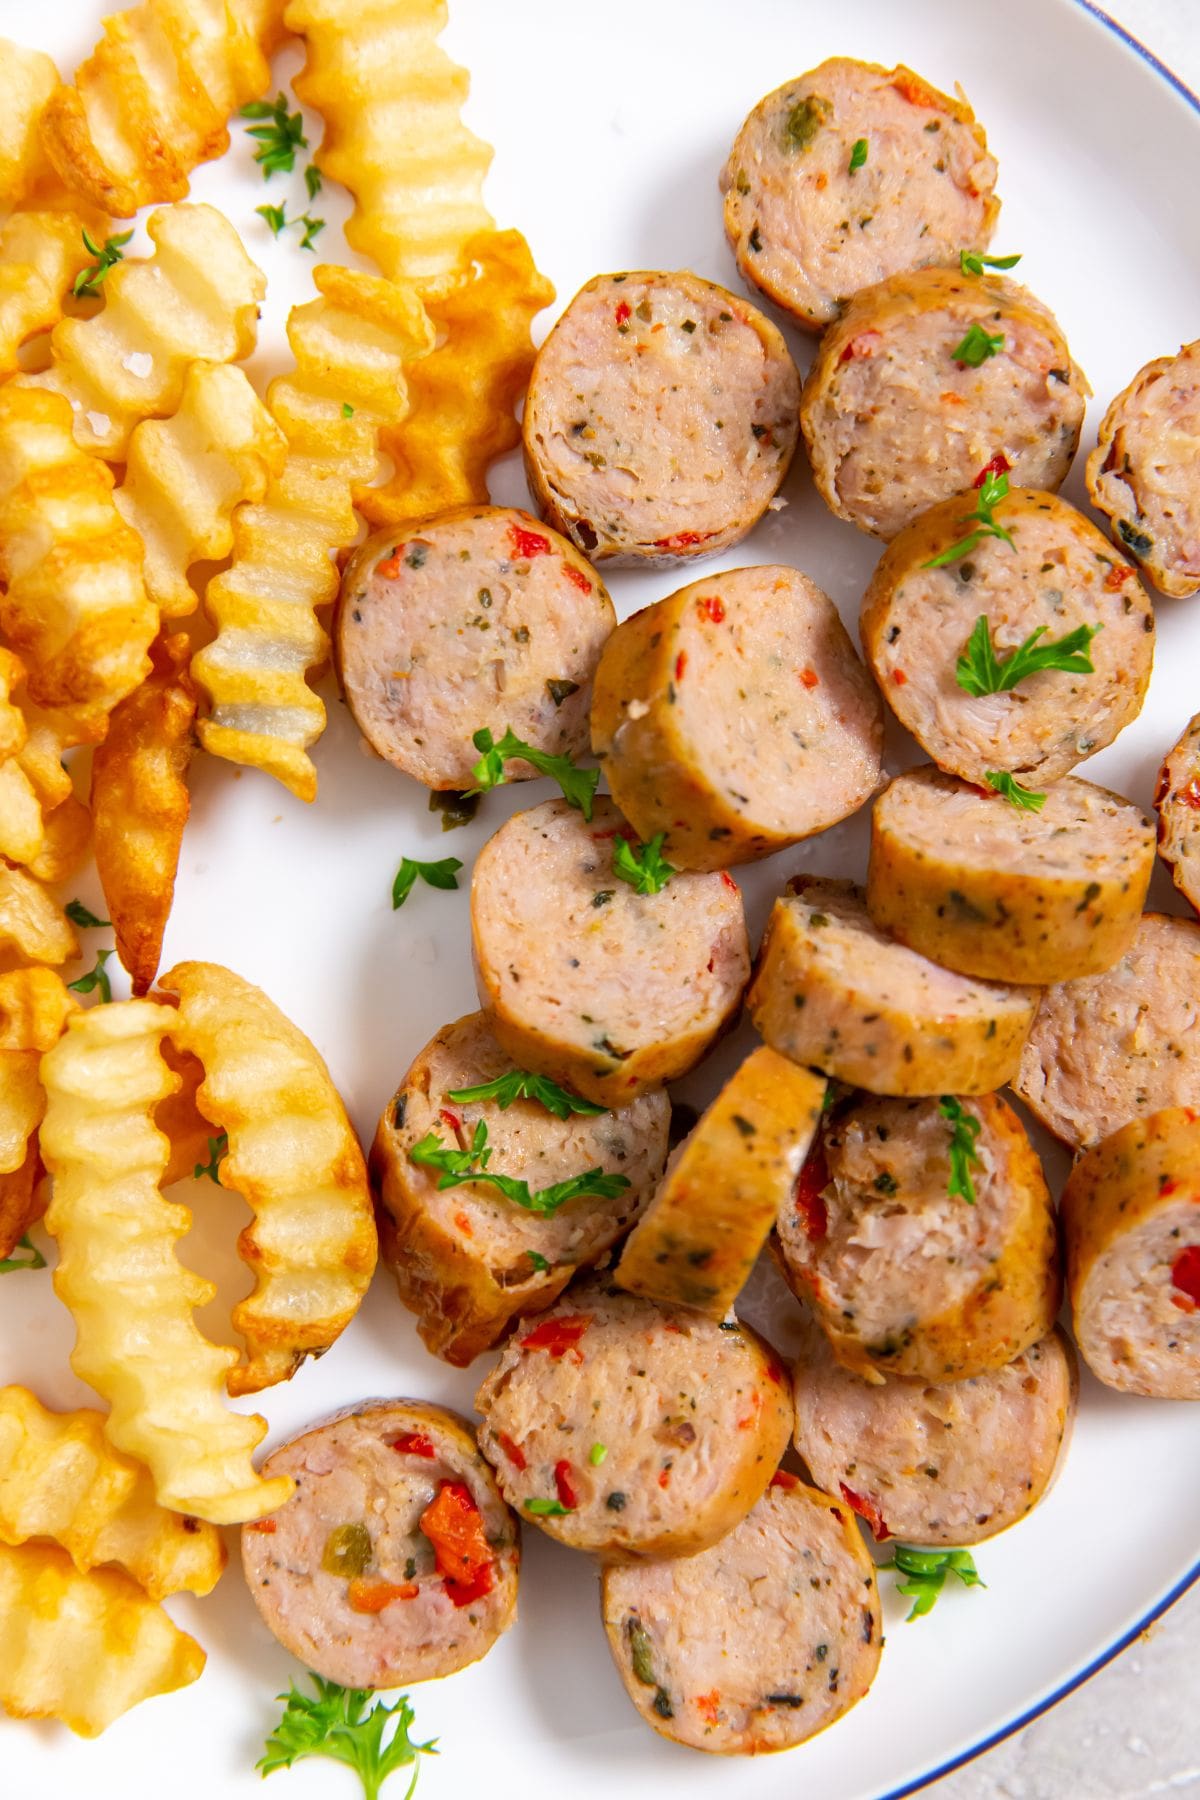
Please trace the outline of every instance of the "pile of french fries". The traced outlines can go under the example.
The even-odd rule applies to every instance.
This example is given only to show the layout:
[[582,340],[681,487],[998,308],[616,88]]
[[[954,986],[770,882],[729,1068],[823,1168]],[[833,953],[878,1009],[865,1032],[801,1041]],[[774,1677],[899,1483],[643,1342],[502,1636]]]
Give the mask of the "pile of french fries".
[[[306,801],[317,795],[310,750],[326,719],[312,682],[328,661],[323,613],[337,594],[337,558],[364,529],[487,498],[488,464],[519,440],[514,410],[532,367],[531,320],[554,297],[518,231],[496,229],[481,192],[491,152],[461,121],[469,77],[442,52],[443,0],[148,0],[103,22],[101,41],[67,83],[44,52],[0,42],[0,1262],[42,1213],[60,1254],[53,1284],[77,1324],[72,1364],[110,1409],[53,1415],[21,1387],[0,1388],[0,1705],[16,1717],[55,1717],[91,1736],[137,1702],[195,1680],[205,1654],[161,1609],[164,1595],[211,1590],[225,1562],[217,1526],[263,1516],[286,1499],[291,1479],[262,1479],[251,1460],[266,1424],[223,1403],[288,1378],[352,1319],[376,1266],[376,1236],[361,1150],[318,1052],[256,987],[217,965],[184,962],[155,985],[189,807],[188,778],[197,749],[271,774]],[[324,125],[316,166],[354,197],[347,238],[380,272],[318,265],[315,299],[293,308],[286,325],[295,366],[259,394],[245,372],[268,284],[220,210],[186,201],[192,169],[228,151],[232,116],[270,91],[270,56],[288,36],[302,38],[307,62],[294,87]],[[247,1199],[254,1217],[237,1246],[256,1283],[231,1316],[242,1352],[208,1341],[194,1319],[213,1292],[175,1253],[192,1215],[163,1190],[200,1167]],[[92,853],[134,999],[113,1002],[98,964],[85,1007],[58,973],[80,951],[75,926],[98,922],[59,891]],[[147,206],[151,255],[124,257],[125,225]],[[66,754],[91,748],[90,790],[78,794]]]

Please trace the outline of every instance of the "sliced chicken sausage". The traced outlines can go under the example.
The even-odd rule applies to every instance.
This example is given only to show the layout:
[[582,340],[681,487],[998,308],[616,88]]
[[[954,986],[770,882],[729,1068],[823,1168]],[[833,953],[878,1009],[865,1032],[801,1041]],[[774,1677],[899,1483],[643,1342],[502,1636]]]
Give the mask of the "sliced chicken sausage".
[[[1006,772],[1039,787],[1066,774],[1082,759],[1109,744],[1140,710],[1152,668],[1154,621],[1147,596],[1132,565],[1117,556],[1097,528],[1066,502],[1051,494],[1019,488],[994,503],[990,518],[1013,542],[984,530],[968,504],[977,494],[944,501],[907,528],[886,550],[865,595],[860,628],[867,659],[894,713],[939,766],[983,787],[990,773]],[[1043,667],[1021,674],[1031,638],[1039,655],[1086,627],[1096,635],[1061,653],[1067,667]],[[1007,660],[1024,647],[1022,663]]]
[[854,295],[843,315],[824,335],[802,394],[801,423],[817,487],[835,515],[888,541],[930,507],[969,488],[986,466],[1012,471],[1013,484],[1057,492],[1068,472],[1078,444],[1089,388],[1051,311],[1018,284],[995,275],[972,276],[957,269],[930,268],[895,275]]
[[564,801],[550,802],[514,816],[490,839],[477,858],[472,883],[472,929],[479,996],[497,1040],[518,1065],[551,1076],[600,1104],[622,1106],[693,1066],[736,1015],[749,971],[749,951],[740,890],[727,874],[676,873],[659,892],[642,894],[613,870],[617,836],[629,830],[611,801],[600,798],[590,823]]
[[848,1508],[781,1471],[749,1516],[719,1543],[699,1555],[605,1569],[601,1588],[604,1623],[616,1667],[634,1705],[652,1728],[677,1743],[716,1754],[755,1754],[793,1748],[834,1722],[863,1697],[875,1675],[882,1645],[880,1608],[873,1564]]
[[1200,1110],[1176,1107],[1133,1121],[1086,1151],[1074,1164],[1063,1194],[1062,1210],[1073,1326],[1082,1357],[1101,1382],[1120,1391],[1166,1399],[1200,1399]]
[[1087,486],[1093,505],[1111,519],[1114,541],[1137,560],[1159,591],[1175,597],[1189,597],[1200,588],[1200,339],[1183,347],[1176,356],[1150,361],[1111,404],[1101,424],[1097,445],[1087,461]]
[[849,882],[797,875],[771,913],[747,1003],[756,1026],[769,1045],[798,1062],[872,1092],[916,1096],[945,1092],[988,1093],[1013,1076],[1037,1005],[1038,990],[982,982],[949,971],[894,941],[871,922],[862,891]]
[[280,1511],[243,1528],[242,1551],[246,1582],[266,1624],[284,1647],[315,1673],[348,1687],[390,1688],[449,1675],[482,1657],[516,1617],[520,1532],[465,1421],[440,1406],[400,1399],[368,1403],[307,1431],[269,1455],[263,1471],[294,1476],[295,1494]]
[[706,1548],[741,1522],[763,1493],[788,1440],[792,1422],[788,1377],[774,1353],[749,1329],[732,1321],[716,1323],[692,1311],[655,1305],[597,1279],[573,1286],[551,1311],[519,1327],[475,1398],[483,1420],[479,1440],[512,1507],[566,1545],[618,1559],[690,1554]]
[[762,515],[787,473],[797,440],[800,379],[779,330],[746,300],[690,272],[642,272],[597,276],[577,294],[542,346],[534,366],[524,412],[524,449],[529,484],[545,517],[596,560],[664,564],[723,551],[742,539]]
[[1041,1166],[1013,1109],[995,1094],[966,1101],[862,1098],[833,1114],[777,1226],[781,1263],[787,1282],[810,1304],[840,1363],[872,1382],[898,1375],[937,1383],[963,1380],[1004,1365],[1051,1330],[1062,1294],[1053,1208]]
[[1200,913],[1200,714],[1196,714],[1169,754],[1160,772],[1155,803],[1159,821],[1159,852],[1170,868],[1176,886],[1193,907]]
[[965,99],[950,99],[904,65],[892,68],[836,57],[768,94],[747,116],[721,175],[726,233],[742,275],[809,329],[818,330],[836,319],[849,296],[900,271],[959,260],[960,249],[986,249],[1000,208],[994,194],[997,165],[987,151],[985,135]]
[[1100,973],[1120,960],[1134,939],[1154,863],[1154,828],[1135,805],[1080,778],[1068,777],[1051,785],[1039,811],[1020,806],[926,766],[898,776],[874,805],[867,901],[873,920],[905,944],[949,968],[980,977],[1043,985]]
[[[380,1198],[381,1245],[403,1301],[417,1316],[421,1338],[432,1352],[461,1367],[498,1340],[515,1317],[550,1306],[579,1267],[596,1262],[628,1230],[661,1175],[667,1152],[670,1104],[664,1090],[647,1093],[614,1115],[566,1095],[555,1104],[583,1108],[559,1117],[537,1098],[494,1096],[462,1101],[455,1096],[514,1074],[512,1060],[498,1045],[483,1014],[475,1013],[443,1028],[417,1056],[380,1120],[370,1160],[372,1179]],[[525,1181],[534,1198],[555,1185],[594,1170],[623,1177],[629,1185],[617,1197],[580,1196],[547,1211],[532,1211],[482,1183],[439,1189],[440,1169],[412,1161],[412,1152],[430,1132],[454,1150],[470,1147],[481,1122],[486,1128],[490,1170]]]
[[644,839],[666,832],[666,853],[678,866],[709,870],[767,855],[840,822],[865,802],[879,779],[884,709],[831,600],[805,576],[786,567],[762,566],[724,572],[685,588],[625,620],[609,640],[597,672],[591,739],[617,802]]
[[[587,748],[591,681],[599,653],[616,620],[612,603],[597,574],[572,544],[517,509],[467,506],[368,539],[352,557],[344,573],[336,629],[337,659],[346,700],[363,735],[381,757],[433,789],[467,789],[479,755],[471,735],[486,726],[498,738],[510,727],[523,741],[551,754],[577,754]],[[516,780],[534,771],[516,762],[506,772]]]

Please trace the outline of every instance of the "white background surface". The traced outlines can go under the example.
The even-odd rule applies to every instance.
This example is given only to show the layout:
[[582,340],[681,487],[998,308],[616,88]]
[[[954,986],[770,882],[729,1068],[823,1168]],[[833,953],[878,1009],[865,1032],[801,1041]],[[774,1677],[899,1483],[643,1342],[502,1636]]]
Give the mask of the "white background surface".
[[[1020,275],[1056,309],[1097,392],[1089,423],[1143,361],[1196,334],[1200,260],[1194,229],[1200,137],[1163,88],[1055,0],[859,0],[845,15],[807,0],[748,0],[735,13],[711,0],[600,9],[596,0],[454,0],[450,48],[474,70],[471,122],[499,148],[488,194],[501,223],[522,226],[565,300],[596,268],[685,264],[733,282],[720,231],[715,172],[745,110],[770,85],[834,52],[910,62],[942,86],[962,79],[999,154],[1005,210],[996,249],[1025,251]],[[528,1531],[521,1623],[482,1666],[414,1695],[420,1732],[440,1735],[444,1756],[422,1779],[427,1800],[479,1791],[654,1800],[707,1795],[869,1800],[968,1741],[1118,1634],[1194,1554],[1200,1455],[1195,1414],[1091,1391],[1068,1473],[1045,1507],[1015,1532],[978,1552],[988,1592],[949,1595],[933,1619],[905,1630],[902,1605],[887,1601],[888,1652],[873,1694],[836,1730],[793,1756],[732,1765],[668,1749],[633,1719],[601,1644],[588,1566]],[[386,897],[399,854],[471,856],[523,796],[496,795],[473,828],[442,839],[412,786],[364,756],[328,682],[331,727],[318,752],[322,797],[308,810],[261,778],[201,759],[166,957],[213,956],[258,980],[319,1043],[365,1136],[411,1056],[442,1022],[474,1004],[466,952],[466,898],[419,893],[397,918]],[[233,1570],[211,1602],[174,1608],[211,1653],[204,1681],[121,1722],[95,1746],[74,1745],[54,1726],[0,1729],[2,1800],[87,1793],[99,1800],[196,1800],[261,1792],[249,1771],[293,1667],[259,1624]],[[942,1792],[958,1800],[1000,1795],[1105,1800],[1179,1789],[1200,1757],[1195,1708],[1173,1623],[1145,1653],[1164,1666],[1151,1682],[1127,1657],[1088,1722],[1098,1687]],[[358,1394],[407,1390],[467,1407],[475,1382],[426,1358],[383,1279],[351,1331],[327,1358],[260,1401],[276,1439]],[[1088,771],[1148,804],[1158,759],[1194,706],[1198,610],[1164,604],[1155,684],[1145,715]],[[280,368],[285,306],[304,294],[308,268],[293,242],[274,246],[252,209],[266,198],[303,210],[300,180],[261,187],[237,130],[232,168],[201,170],[193,191],[227,207],[271,279],[256,376]],[[789,507],[726,561],[794,560],[833,594],[851,622],[877,547],[824,515],[801,471],[788,482]],[[5,1284],[3,1377],[28,1381],[53,1405],[88,1398],[66,1369],[70,1327],[41,1275]],[[0,29],[70,57],[91,46],[96,0],[0,0]],[[236,1295],[242,1278],[227,1251],[240,1203],[204,1184],[187,1257]],[[862,822],[746,877],[752,927],[760,925],[768,892],[801,864],[844,872],[861,864]],[[1122,9],[1183,73],[1196,58],[1196,0]],[[354,1794],[353,1778],[312,1763],[266,1789],[283,1800]],[[669,575],[614,579],[622,612],[668,591]],[[341,200],[326,195],[323,256],[339,261]],[[497,479],[498,498],[524,499],[515,461]],[[897,735],[888,752],[893,767],[913,757]]]

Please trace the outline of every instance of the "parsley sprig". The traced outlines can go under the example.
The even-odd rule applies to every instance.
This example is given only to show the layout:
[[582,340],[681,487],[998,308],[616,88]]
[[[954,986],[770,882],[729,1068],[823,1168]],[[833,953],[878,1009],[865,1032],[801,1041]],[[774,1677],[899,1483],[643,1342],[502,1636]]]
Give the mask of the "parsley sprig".
[[85,248],[95,260],[92,265],[81,270],[76,274],[71,291],[75,298],[97,297],[112,267],[124,259],[124,247],[132,238],[133,230],[106,238],[101,246],[96,243],[87,229],[83,228],[82,237]]
[[987,536],[998,537],[1014,548],[1012,533],[995,521],[994,512],[995,506],[1009,494],[1008,474],[989,470],[979,489],[976,509],[959,520],[960,524],[976,523],[976,529],[921,566],[925,568],[937,568],[945,566],[969,554]]
[[104,965],[114,952],[110,949],[102,949],[97,952],[97,959],[94,968],[67,985],[73,991],[86,995],[98,989],[102,1003],[111,1002],[112,996],[110,979]]
[[1010,691],[1030,675],[1047,670],[1092,674],[1094,667],[1089,654],[1090,642],[1103,626],[1082,625],[1059,639],[1040,643],[1048,627],[1039,625],[1008,657],[997,657],[986,615],[979,615],[963,653],[956,662],[956,678],[959,686],[974,697]]
[[[366,1800],[377,1800],[384,1782],[397,1770],[417,1764],[405,1798],[410,1800],[416,1786],[420,1755],[437,1755],[436,1740],[414,1744],[410,1735],[415,1715],[405,1694],[389,1706],[380,1699],[366,1712],[372,1691],[344,1688],[317,1675],[310,1676],[317,1690],[315,1697],[291,1685],[289,1692],[276,1697],[286,1702],[282,1719],[266,1741],[265,1753],[256,1766],[265,1776],[308,1756],[324,1756],[348,1765],[358,1774]],[[384,1741],[389,1724],[394,1725],[389,1741]]]
[[586,1196],[607,1199],[615,1198],[631,1185],[627,1177],[597,1168],[534,1192],[524,1180],[491,1172],[488,1167],[492,1153],[486,1123],[481,1119],[476,1125],[470,1148],[462,1149],[445,1145],[432,1130],[408,1151],[409,1160],[416,1165],[437,1168],[441,1173],[437,1185],[439,1191],[467,1183],[487,1184],[524,1209],[539,1215],[551,1215],[569,1200]]
[[1035,791],[1021,785],[1011,773],[1006,771],[988,771],[985,776],[988,785],[1016,808],[1036,813],[1041,811],[1046,802],[1047,793]]
[[462,860],[452,857],[430,862],[421,862],[404,856],[395,877],[392,889],[392,910],[399,910],[408,898],[418,878],[435,889],[454,890],[458,888],[457,874],[463,866]]
[[591,822],[595,796],[600,776],[599,769],[577,768],[569,755],[556,756],[540,750],[518,738],[509,727],[497,743],[488,727],[473,733],[473,744],[483,754],[472,770],[475,786],[469,793],[486,792],[508,781],[504,768],[505,761],[520,759],[529,763],[541,774],[557,782],[568,803],[582,812],[586,821]]
[[38,1270],[46,1267],[45,1259],[26,1233],[19,1240],[13,1249],[28,1252],[26,1257],[11,1255],[0,1260],[0,1274],[24,1270]]
[[281,90],[273,103],[265,100],[251,101],[240,108],[240,118],[258,122],[248,127],[248,135],[258,141],[253,160],[262,168],[265,180],[277,173],[293,171],[297,152],[308,147],[301,111],[291,112],[287,97]]
[[278,238],[284,230],[294,226],[302,232],[299,248],[315,251],[315,238],[325,227],[325,220],[313,218],[306,212],[296,218],[288,219],[285,202],[277,206],[265,204],[256,208],[256,213],[264,219],[274,236]]
[[614,842],[613,873],[620,879],[634,887],[638,895],[655,895],[665,887],[677,870],[664,859],[661,853],[666,833],[658,833],[647,843],[636,849],[621,835]]
[[219,1167],[228,1150],[228,1133],[220,1132],[216,1137],[208,1137],[209,1163],[196,1163],[193,1170],[193,1178],[198,1179],[207,1176],[217,1185],[222,1185]]
[[974,321],[951,354],[954,360],[962,367],[979,368],[983,363],[1004,347],[1004,334],[990,334]]
[[494,1098],[502,1112],[519,1099],[525,1098],[535,1101],[560,1120],[565,1120],[572,1114],[595,1116],[605,1114],[608,1109],[571,1093],[549,1078],[520,1068],[515,1068],[489,1082],[450,1091],[447,1097],[456,1103],[465,1104]]
[[111,928],[111,921],[97,917],[83,902],[76,898],[70,901],[64,909],[67,917],[80,928]]
[[848,167],[848,171],[851,175],[867,163],[869,146],[867,138],[858,138],[853,144]]
[[950,1198],[960,1198],[970,1205],[977,1203],[970,1165],[982,1166],[982,1161],[976,1149],[976,1142],[981,1130],[981,1121],[966,1110],[956,1096],[942,1095],[939,1101],[939,1112],[951,1124],[950,1155],[950,1175],[947,1192]]
[[960,270],[965,275],[982,275],[984,268],[1007,270],[1016,266],[1021,260],[1021,253],[1004,257],[990,257],[963,249],[960,253]]
[[915,1601],[906,1623],[929,1613],[942,1592],[947,1574],[953,1573],[965,1587],[986,1587],[976,1569],[971,1554],[964,1550],[925,1551],[897,1544],[892,1559],[880,1567],[895,1570],[907,1578],[897,1584],[896,1591]]

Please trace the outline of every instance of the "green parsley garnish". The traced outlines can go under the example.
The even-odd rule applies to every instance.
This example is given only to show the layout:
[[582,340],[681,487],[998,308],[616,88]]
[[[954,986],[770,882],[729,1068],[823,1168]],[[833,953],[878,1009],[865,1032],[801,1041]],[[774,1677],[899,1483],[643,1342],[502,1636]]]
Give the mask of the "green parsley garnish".
[[573,1113],[585,1116],[597,1116],[608,1112],[607,1108],[576,1096],[549,1078],[517,1067],[489,1082],[449,1092],[448,1099],[463,1104],[494,1098],[501,1110],[507,1110],[516,1100],[524,1098],[536,1101],[560,1120],[565,1120]]
[[401,862],[392,886],[392,910],[398,910],[408,898],[418,878],[435,889],[454,890],[458,888],[457,874],[463,865],[460,859],[452,857],[431,862],[421,862],[404,856]]
[[110,980],[104,965],[114,952],[111,948],[97,951],[97,960],[93,969],[67,985],[73,991],[85,994],[98,990],[103,1003],[111,1002],[112,997]]
[[286,213],[286,203],[277,206],[265,204],[256,208],[256,213],[264,219],[272,233],[277,238],[289,223]]
[[969,1165],[983,1166],[975,1146],[982,1127],[980,1120],[966,1110],[956,1096],[942,1095],[939,1101],[939,1112],[951,1124],[950,1157],[950,1175],[947,1192],[950,1198],[962,1198],[967,1204],[975,1205],[976,1195]]
[[960,270],[965,275],[981,275],[985,267],[994,269],[1007,270],[1016,266],[1021,260],[1021,253],[1005,257],[990,257],[963,249],[960,253]]
[[527,1249],[526,1254],[536,1272],[542,1273],[548,1272],[550,1265],[547,1259],[537,1251]]
[[601,1442],[594,1442],[589,1453],[589,1463],[594,1467],[600,1466],[606,1459],[608,1452],[607,1446]]
[[853,174],[867,162],[868,156],[868,139],[860,138],[853,143],[849,165],[849,173]]
[[308,148],[308,141],[304,133],[302,114],[298,111],[291,113],[286,95],[281,90],[273,103],[263,100],[250,102],[240,108],[239,117],[259,122],[248,128],[248,135],[258,141],[253,160],[262,168],[264,180],[276,173],[293,171],[297,150]]
[[106,928],[111,926],[111,921],[97,917],[84,903],[77,899],[72,899],[64,909],[67,917],[80,928]]
[[321,193],[323,186],[323,179],[320,171],[314,164],[310,164],[305,168],[304,177],[307,192],[310,200],[314,199]]
[[991,335],[977,323],[973,322],[960,342],[951,353],[954,360],[962,366],[977,368],[1004,347],[1004,334]]
[[559,1516],[565,1516],[574,1510],[557,1499],[535,1497],[524,1501],[524,1509],[532,1516],[536,1517]]
[[354,416],[355,408],[348,402],[343,402],[341,406],[342,417],[348,419]]
[[124,259],[123,247],[132,239],[133,231],[107,237],[102,245],[97,245],[85,227],[82,232],[83,245],[96,260],[92,265],[78,272],[72,285],[72,293],[75,298],[97,297],[100,289],[112,267]]
[[[397,1770],[415,1764],[420,1755],[437,1755],[436,1740],[418,1745],[409,1738],[415,1714],[404,1694],[390,1706],[378,1699],[369,1712],[364,1709],[374,1696],[370,1690],[348,1689],[314,1674],[309,1676],[317,1690],[315,1698],[292,1684],[288,1693],[276,1696],[287,1703],[281,1720],[267,1740],[263,1757],[255,1765],[265,1776],[309,1756],[324,1756],[348,1765],[358,1774],[366,1800],[377,1800],[385,1780]],[[419,1764],[407,1791],[406,1800],[412,1800]],[[391,1722],[395,1724],[389,1741],[384,1743],[384,1733]]]
[[325,226],[325,220],[312,218],[306,213],[294,219],[288,219],[285,202],[277,206],[266,204],[255,209],[257,214],[263,217],[274,236],[278,237],[284,229],[293,226],[303,230],[299,248],[314,250],[315,238]]
[[822,127],[833,114],[833,106],[829,99],[819,94],[811,94],[802,99],[790,110],[785,123],[784,136],[787,147],[797,150],[806,150]]
[[207,1138],[210,1162],[195,1164],[192,1178],[197,1179],[207,1176],[217,1185],[222,1185],[219,1169],[220,1163],[228,1151],[228,1133],[222,1132],[216,1136]]
[[655,895],[665,887],[677,870],[662,857],[661,852],[666,834],[660,832],[637,851],[622,835],[617,837],[614,844],[613,871],[616,876],[632,886],[639,895]]
[[886,1569],[895,1569],[907,1579],[897,1584],[896,1591],[912,1599],[914,1604],[906,1622],[929,1613],[940,1595],[948,1573],[954,1573],[965,1587],[985,1586],[977,1572],[971,1554],[965,1550],[925,1551],[897,1544],[892,1560],[879,1566]]
[[1033,812],[1040,812],[1045,804],[1048,795],[1023,787],[1009,771],[988,771],[985,778],[990,787],[1003,796],[1015,807]]
[[1082,625],[1060,639],[1039,643],[1048,628],[1040,625],[1007,657],[997,658],[986,615],[979,615],[964,652],[956,662],[956,678],[959,686],[975,697],[1010,691],[1022,680],[1038,672],[1049,670],[1084,673],[1094,672],[1089,653],[1090,641],[1102,627]]
[[445,1145],[435,1132],[430,1131],[408,1151],[409,1159],[414,1165],[431,1167],[441,1171],[437,1186],[439,1191],[467,1183],[489,1184],[511,1201],[529,1211],[543,1216],[553,1214],[567,1201],[586,1196],[607,1199],[615,1198],[631,1185],[624,1175],[607,1173],[597,1167],[582,1174],[533,1192],[526,1181],[488,1171],[491,1154],[486,1123],[481,1119],[476,1125],[470,1148],[460,1149]]
[[312,218],[307,212],[292,222],[304,229],[299,248],[315,251],[315,240],[317,236],[325,227],[325,220],[317,218]]
[[994,507],[1009,494],[1008,474],[988,471],[980,487],[975,511],[960,518],[959,524],[976,523],[975,530],[923,564],[922,568],[936,568],[945,566],[967,555],[987,536],[998,537],[1014,548],[1012,534],[1005,528],[997,524],[994,518]]
[[26,1259],[13,1255],[0,1260],[0,1274],[22,1270],[38,1270],[46,1267],[45,1259],[26,1233],[19,1239],[14,1249],[28,1252]]
[[476,785],[469,793],[486,792],[505,783],[504,762],[518,758],[527,761],[541,774],[557,782],[569,804],[582,812],[586,821],[591,822],[595,795],[600,776],[599,769],[577,768],[569,755],[555,756],[542,751],[518,738],[509,727],[497,743],[488,727],[473,733],[473,744],[483,754],[471,771]]

